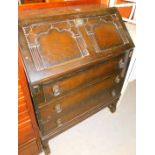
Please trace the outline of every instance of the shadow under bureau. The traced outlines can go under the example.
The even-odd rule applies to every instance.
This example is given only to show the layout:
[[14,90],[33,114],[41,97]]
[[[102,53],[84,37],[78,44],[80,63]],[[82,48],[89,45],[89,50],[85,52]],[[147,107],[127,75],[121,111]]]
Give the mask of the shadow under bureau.
[[50,154],[50,150],[48,146],[48,140],[53,137],[95,113],[103,108],[108,107],[111,112],[115,112],[117,102],[121,94],[121,91],[128,67],[134,47],[134,45],[128,32],[116,8],[103,8],[100,6],[76,6],[72,7],[66,7],[51,9],[52,8],[24,11],[19,11],[19,46],[29,86],[37,120],[40,131],[41,140],[46,154]]

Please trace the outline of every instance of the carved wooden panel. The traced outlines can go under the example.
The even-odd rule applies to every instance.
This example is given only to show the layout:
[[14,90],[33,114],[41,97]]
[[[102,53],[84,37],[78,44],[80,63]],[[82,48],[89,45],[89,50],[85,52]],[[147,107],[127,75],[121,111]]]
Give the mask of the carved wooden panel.
[[76,26],[76,20],[65,20],[67,21],[52,22],[32,24],[23,28],[23,31],[26,38],[29,49],[35,65],[37,71],[38,71],[52,67],[52,66],[67,62],[81,57],[89,55],[87,48],[80,31],[79,30],[78,26]]
[[86,22],[85,27],[88,35],[91,41],[95,51],[97,52],[101,52],[107,49],[115,47],[116,49],[118,46],[122,46],[124,44],[130,43],[129,42],[124,34],[122,25],[120,23],[118,18],[116,14],[111,14],[113,15],[100,16],[89,18],[86,19]]
[[81,32],[78,27],[84,27],[87,34],[90,40],[91,44],[96,52],[101,52],[107,49],[120,46],[129,42],[124,34],[123,29],[116,14],[101,16],[77,18],[72,20],[56,21],[52,22],[36,23],[23,27],[23,31],[27,41],[27,43],[37,71],[50,68],[50,67],[64,63],[75,59],[84,57],[89,55],[86,42],[84,40]]
[[[31,13],[28,11],[23,11],[19,21],[19,44],[22,54],[23,60],[26,64],[25,66],[28,73],[28,81],[33,82],[38,81],[45,78],[46,80],[49,76],[54,78],[55,74],[60,75],[63,69],[64,72],[74,69],[78,69],[79,64],[82,65],[86,65],[96,57],[98,58],[101,56],[111,55],[111,52],[122,49],[129,48],[131,41],[122,21],[121,18],[115,8],[112,8],[110,12],[104,11],[104,9],[95,8],[95,11],[91,5],[92,13],[88,8],[85,10],[86,7],[79,7],[75,7],[60,9],[41,9],[38,11],[32,11]],[[66,10],[69,11],[65,14]],[[78,12],[81,10],[80,15]],[[57,16],[58,13],[61,16]],[[69,14],[75,12],[74,14]]]

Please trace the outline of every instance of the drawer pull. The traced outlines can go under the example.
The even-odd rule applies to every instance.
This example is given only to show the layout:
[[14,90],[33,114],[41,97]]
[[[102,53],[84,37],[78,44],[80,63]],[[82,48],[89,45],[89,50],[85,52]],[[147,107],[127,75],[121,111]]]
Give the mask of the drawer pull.
[[57,127],[61,127],[62,126],[62,122],[61,119],[59,119],[55,122],[57,123]]
[[60,89],[58,85],[54,85],[53,88],[53,92],[54,96],[59,96],[61,92],[60,93]]
[[112,97],[115,97],[116,95],[116,94],[115,90],[112,90]]
[[116,76],[115,81],[115,83],[119,83],[121,79],[120,78],[119,76]]
[[58,103],[55,107],[55,111],[58,113],[61,113],[62,111],[61,105],[59,104]]
[[124,68],[125,64],[123,60],[124,59],[120,59],[119,63],[119,67],[120,69]]

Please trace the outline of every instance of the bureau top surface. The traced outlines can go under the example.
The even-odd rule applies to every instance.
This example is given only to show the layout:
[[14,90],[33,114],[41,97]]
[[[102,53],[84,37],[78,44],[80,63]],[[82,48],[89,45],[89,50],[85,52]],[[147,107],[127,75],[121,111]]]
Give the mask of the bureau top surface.
[[29,83],[34,84],[54,79],[68,73],[90,65],[93,65],[98,62],[117,55],[127,50],[131,50],[134,46],[134,45],[128,32],[116,8],[106,8],[102,6],[95,6],[90,5],[88,6],[81,6],[54,8],[41,9],[35,10],[19,11],[19,46],[21,53],[25,69],[28,79]]

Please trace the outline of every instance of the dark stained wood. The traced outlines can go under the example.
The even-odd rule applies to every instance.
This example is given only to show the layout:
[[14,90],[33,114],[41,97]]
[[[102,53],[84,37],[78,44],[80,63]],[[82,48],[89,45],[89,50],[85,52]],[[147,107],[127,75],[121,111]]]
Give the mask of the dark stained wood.
[[[101,24],[95,27],[96,38],[100,48],[103,49],[119,45],[123,44],[123,42],[121,38],[121,37],[113,24],[105,23],[103,24]],[[110,35],[110,40],[109,38]]]
[[[100,91],[100,93],[93,95],[86,100],[86,99],[79,102],[77,102],[71,106],[65,109],[64,110],[62,106],[62,112],[58,113],[58,112],[54,115],[52,111],[52,113],[54,116],[48,115],[49,113],[45,116],[47,116],[49,117],[45,120],[47,121],[42,121],[43,131],[43,135],[47,136],[46,135],[49,133],[53,134],[55,130],[63,126],[68,123],[74,119],[77,119],[83,115],[85,115],[86,112],[90,111],[96,107],[97,106],[105,105],[111,102],[112,94],[112,92],[113,88],[112,88],[108,90],[104,90]],[[117,88],[114,89],[118,91],[116,92],[116,96],[112,99],[117,99],[120,95],[120,90],[117,90]],[[62,105],[63,107],[63,103],[59,103]],[[88,89],[84,90],[87,91],[87,90]],[[50,131],[52,130],[53,132]],[[43,117],[42,119],[44,119]]]
[[[51,132],[45,136],[42,137],[42,141],[46,143],[44,144],[47,144],[47,142],[50,138],[54,137],[59,134],[75,125],[78,123],[82,122],[81,121],[86,119],[92,115],[96,113],[104,108],[108,107],[108,109],[111,104],[114,105],[116,105],[118,100],[118,98],[115,100],[111,100],[113,101],[106,103],[108,104],[104,104],[102,103],[95,106],[91,109],[90,109],[84,113],[73,118],[69,121],[64,124],[64,122],[61,127],[51,130],[54,132]],[[54,124],[53,122],[49,122],[49,125],[45,127],[50,128]],[[47,131],[48,133],[48,130]]]
[[117,102],[114,102],[109,105],[108,106],[108,107],[113,114],[116,110]]
[[[39,107],[44,105],[50,101],[51,99],[52,101],[57,100],[58,97],[59,99],[59,96],[63,96],[65,94],[70,91],[73,91],[78,88],[86,85],[86,84],[94,81],[101,78],[102,77],[106,77],[113,73],[117,71],[119,71],[119,62],[120,60],[124,60],[125,56],[123,55],[118,56],[118,57],[111,59],[108,61],[101,62],[98,66],[90,66],[89,68],[85,69],[79,70],[79,72],[75,72],[71,75],[64,78],[58,79],[54,81],[49,82],[42,85],[39,90],[41,90],[35,95],[37,99],[38,100],[34,103],[38,104]],[[55,87],[58,86],[59,92],[59,93],[56,97],[53,92],[53,87]],[[119,72],[118,74],[120,74]],[[43,97],[44,95],[44,99]],[[46,99],[46,103],[45,101]]]
[[[48,8],[29,11],[19,11],[19,45],[32,97],[36,115],[41,135],[42,144],[47,155],[50,151],[48,145],[48,140],[79,122],[85,119],[103,108],[108,107],[111,112],[115,112],[117,102],[121,94],[121,90],[131,57],[131,52],[133,51],[134,45],[128,32],[116,8],[107,8],[100,6],[78,6],[53,9]],[[19,110],[25,109],[24,104],[22,104]]]
[[32,102],[30,96],[28,87],[23,67],[21,60],[20,53],[19,54],[19,59],[18,63],[19,67],[18,68],[18,79],[19,77],[18,84],[18,143],[19,155],[38,155],[41,150],[41,144],[40,140],[39,133],[35,117]]
[[[81,55],[80,51],[76,43],[76,40],[73,40],[71,35],[70,34],[70,33],[63,31],[65,32],[60,32],[56,30],[50,31],[48,35],[45,35],[39,38],[38,42],[39,42],[41,47],[42,53],[41,53],[44,58],[43,59],[45,65],[50,67],[73,59],[80,58],[81,56]],[[48,55],[48,58],[45,57]],[[50,52],[53,51],[52,53]],[[61,50],[61,55],[60,53]],[[52,60],[54,61],[49,61]],[[59,43],[59,47],[58,45]],[[65,60],[64,58],[65,56]],[[55,39],[56,38],[58,39]]]
[[[43,107],[41,107],[39,111],[40,111],[40,116],[42,121],[45,121],[54,118],[58,113],[60,114],[64,114],[66,110],[67,111],[73,108],[73,107],[76,108],[76,106],[80,104],[81,101],[81,105],[86,100],[90,100],[100,92],[104,92],[106,89],[116,86],[114,85],[118,85],[115,83],[115,79],[117,75],[116,73],[115,75],[108,77],[104,78],[102,77],[101,76],[100,81],[98,81],[93,84],[87,86],[83,88],[72,93],[70,93],[54,101],[55,100],[51,100],[51,102]],[[61,105],[60,106],[62,113],[59,113],[59,112],[56,108],[57,105]],[[90,97],[91,95],[91,99]]]
[[[125,29],[123,33],[120,27],[120,32],[123,40],[122,44],[117,46],[117,48],[113,48],[112,41],[111,44],[112,46],[107,49],[109,50],[100,49],[98,42],[95,39],[95,31],[91,32],[89,28],[91,24],[87,23],[85,27],[89,37],[93,51],[88,52],[89,47],[87,48],[88,45],[84,42],[82,38],[82,34],[77,30],[79,29],[73,30],[68,30],[69,27],[65,28],[66,23],[68,27],[72,21],[72,19],[69,24],[66,18],[77,18],[77,15],[73,15],[61,16],[56,17],[56,14],[48,19],[47,18],[44,12],[42,17],[36,19],[38,24],[33,26],[32,22],[37,22],[33,20],[26,20],[27,17],[34,18],[37,16],[41,16],[36,12],[34,12],[34,17],[28,13],[26,17],[26,15],[24,11],[19,18],[20,22],[19,25],[19,36],[20,38],[19,43],[20,47],[24,53],[23,58],[24,61],[27,65],[27,69],[29,73],[28,75],[28,79],[32,83],[38,82],[42,79],[46,80],[48,78],[54,78],[60,76],[64,73],[74,71],[79,68],[79,62],[81,66],[87,66],[91,62],[97,61],[97,59],[105,59],[111,55],[112,51],[115,55],[120,53],[123,50],[132,48],[133,44],[131,40],[128,35],[129,35]],[[39,37],[46,35],[48,35],[50,29],[48,25],[47,20],[53,21],[54,20],[60,20],[59,23],[61,23],[61,20],[65,20],[63,28],[58,29],[57,23],[53,24],[53,28],[51,28],[51,31],[56,29],[58,31],[66,31],[70,33],[70,37],[72,35],[74,36],[72,40],[76,41],[78,47],[81,52],[81,56],[77,58],[73,57],[69,55],[65,55],[59,52],[61,56],[63,63],[58,62],[51,58],[51,52],[49,47],[49,52],[42,50],[51,46],[51,45],[47,43],[42,46],[39,43],[35,44],[35,37],[37,33],[32,29],[27,39],[28,39],[29,45],[26,44],[25,36],[30,30],[30,25],[40,30]],[[83,16],[78,14],[78,18],[88,18],[92,15],[97,16],[96,15],[100,16],[102,13],[106,15],[102,17],[106,20],[108,14],[107,9],[99,9],[99,11],[93,11],[85,14],[82,10]],[[123,27],[123,23],[118,22],[119,18],[119,14],[111,20],[116,20],[116,25]],[[46,31],[40,26],[40,21],[45,20],[43,25],[45,30],[46,26]],[[60,46],[58,38],[54,43],[58,45],[58,49],[60,51]],[[31,55],[27,52],[30,48],[27,46],[31,46]],[[114,13],[116,9],[110,9],[110,13]],[[99,22],[99,17],[96,17],[95,22]],[[29,26],[23,26],[26,21],[27,25],[29,22]],[[72,12],[78,8],[73,8],[71,12]],[[77,26],[73,22],[73,28]],[[94,37],[88,34],[94,33]],[[96,9],[91,7],[92,10],[98,10]],[[57,8],[57,13],[60,13]],[[25,33],[23,35],[23,28]],[[58,63],[58,64],[54,66],[55,63]],[[117,10],[115,14],[118,14]],[[94,23],[92,26],[96,26]],[[97,51],[99,54],[95,54]],[[88,7],[86,8],[90,11]],[[36,45],[39,44],[39,47]],[[64,12],[61,13],[64,14]],[[90,53],[93,52],[93,54]],[[116,31],[116,26],[115,29]]]

